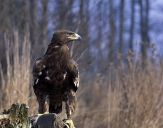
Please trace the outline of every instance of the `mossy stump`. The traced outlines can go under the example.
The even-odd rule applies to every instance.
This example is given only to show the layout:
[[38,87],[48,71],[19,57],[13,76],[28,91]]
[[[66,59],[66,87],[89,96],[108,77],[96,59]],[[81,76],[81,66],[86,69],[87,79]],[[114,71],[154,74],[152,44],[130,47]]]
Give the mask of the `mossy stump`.
[[5,111],[1,114],[0,115],[0,128],[75,128],[72,120],[63,120],[57,115],[53,113],[41,114],[36,115],[31,117],[28,116],[28,107],[24,104],[13,104],[9,110],[3,110]]

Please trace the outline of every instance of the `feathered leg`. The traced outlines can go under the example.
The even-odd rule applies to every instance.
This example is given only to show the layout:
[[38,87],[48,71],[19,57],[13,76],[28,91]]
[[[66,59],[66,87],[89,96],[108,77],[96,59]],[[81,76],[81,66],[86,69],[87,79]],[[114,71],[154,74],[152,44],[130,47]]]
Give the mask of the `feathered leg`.
[[67,117],[67,119],[71,119],[73,113],[75,112],[76,108],[77,101],[75,93],[72,91],[71,91],[66,94],[65,95],[66,99],[65,97],[65,106]]
[[37,98],[39,105],[38,113],[39,112],[41,114],[46,112],[45,99],[43,96],[42,98],[40,97]]
[[46,107],[45,103],[46,99],[46,95],[40,91],[36,89],[34,89],[35,94],[37,98],[38,103],[39,105],[38,112],[41,114],[45,112],[46,112]]
[[49,98],[49,113],[54,113],[58,114],[62,112],[62,101],[60,102],[55,102],[54,99]]

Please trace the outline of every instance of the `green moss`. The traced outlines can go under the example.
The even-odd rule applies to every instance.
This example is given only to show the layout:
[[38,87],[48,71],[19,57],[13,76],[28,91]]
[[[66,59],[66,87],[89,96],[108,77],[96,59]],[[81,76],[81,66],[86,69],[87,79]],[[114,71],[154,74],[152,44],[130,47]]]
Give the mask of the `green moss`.
[[41,128],[75,128],[72,120],[63,120],[57,115],[52,113],[44,114],[40,114],[33,117],[35,118],[29,117],[28,116],[28,109],[27,105],[23,104],[13,104],[9,110],[5,110],[3,113],[3,114],[7,114],[9,118],[5,118],[0,120],[0,128],[30,128],[30,125],[32,125],[32,128],[35,128],[35,126]]
[[0,121],[4,123],[3,124],[2,128],[4,127],[5,128],[29,128],[29,123],[30,125],[29,120],[28,113],[28,109],[27,105],[23,104],[13,104],[10,109],[6,111],[6,110],[2,113],[5,114],[9,114],[9,119],[5,119],[2,121]]

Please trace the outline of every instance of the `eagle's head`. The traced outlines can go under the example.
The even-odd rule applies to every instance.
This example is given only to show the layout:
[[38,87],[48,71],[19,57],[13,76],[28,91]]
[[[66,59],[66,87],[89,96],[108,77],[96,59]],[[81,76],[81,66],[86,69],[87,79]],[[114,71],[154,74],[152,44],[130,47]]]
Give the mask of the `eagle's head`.
[[61,31],[54,32],[51,42],[52,43],[58,45],[63,45],[73,41],[80,40],[81,40],[81,37],[76,33],[71,31],[65,30],[59,30]]

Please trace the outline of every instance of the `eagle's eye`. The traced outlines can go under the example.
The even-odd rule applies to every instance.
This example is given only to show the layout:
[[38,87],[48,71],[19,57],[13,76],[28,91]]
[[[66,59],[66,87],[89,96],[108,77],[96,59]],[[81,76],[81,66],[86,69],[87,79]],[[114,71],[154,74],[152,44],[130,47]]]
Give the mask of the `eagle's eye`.
[[66,33],[66,37],[68,37],[74,34],[72,33]]

